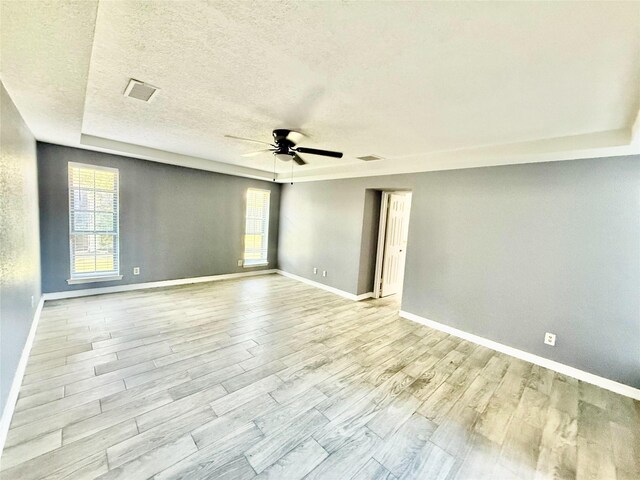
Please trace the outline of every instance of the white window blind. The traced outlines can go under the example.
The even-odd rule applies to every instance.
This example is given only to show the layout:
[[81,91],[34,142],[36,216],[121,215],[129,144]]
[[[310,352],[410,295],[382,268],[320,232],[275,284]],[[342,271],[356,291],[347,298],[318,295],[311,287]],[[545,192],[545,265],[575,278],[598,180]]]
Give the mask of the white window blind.
[[70,250],[71,272],[71,280],[119,275],[119,174],[117,169],[73,163],[69,163],[68,171],[69,175]]
[[270,198],[270,191],[251,188],[247,190],[246,207],[246,224],[244,240],[244,264],[248,266],[267,263],[268,241],[269,208]]

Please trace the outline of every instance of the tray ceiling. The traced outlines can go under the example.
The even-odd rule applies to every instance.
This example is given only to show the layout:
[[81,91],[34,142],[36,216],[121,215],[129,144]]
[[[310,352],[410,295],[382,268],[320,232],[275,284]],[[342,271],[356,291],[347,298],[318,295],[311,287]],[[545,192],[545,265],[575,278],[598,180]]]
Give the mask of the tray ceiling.
[[[455,2],[210,2],[192,1],[44,2],[2,2],[2,79],[35,136],[40,140],[259,178],[271,178],[274,158],[267,154],[246,158],[240,156],[256,147],[223,137],[227,134],[269,141],[273,128],[300,129],[308,135],[300,145],[344,151],[342,160],[306,155],[309,165],[295,168],[295,178],[309,180],[639,153],[638,135],[633,133],[640,104],[640,2],[459,3]],[[131,77],[161,89],[149,103],[122,95]],[[277,162],[280,179],[288,179],[291,165]],[[373,153],[384,159],[366,163],[355,158]]]

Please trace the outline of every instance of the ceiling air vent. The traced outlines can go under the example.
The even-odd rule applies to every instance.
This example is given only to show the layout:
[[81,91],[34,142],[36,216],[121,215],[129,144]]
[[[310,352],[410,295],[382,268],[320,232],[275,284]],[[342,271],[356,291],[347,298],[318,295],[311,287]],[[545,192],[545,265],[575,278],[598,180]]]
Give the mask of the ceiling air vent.
[[382,160],[383,158],[379,156],[375,155],[365,155],[367,156],[355,157],[363,161],[371,161]]
[[125,96],[133,98],[147,102],[151,101],[159,90],[159,88],[150,85],[140,81],[134,79],[130,79],[129,83],[126,88],[124,92]]

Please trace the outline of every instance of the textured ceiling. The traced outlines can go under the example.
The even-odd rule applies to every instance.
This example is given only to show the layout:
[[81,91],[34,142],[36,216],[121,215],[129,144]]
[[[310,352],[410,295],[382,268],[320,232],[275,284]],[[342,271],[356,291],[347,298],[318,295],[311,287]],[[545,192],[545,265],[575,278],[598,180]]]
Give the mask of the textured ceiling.
[[[118,151],[175,163],[219,170],[219,162],[251,168],[237,173],[260,176],[273,169],[273,158],[268,154],[243,159],[240,155],[255,149],[253,145],[223,138],[229,134],[269,141],[273,127],[299,128],[309,135],[300,145],[340,150],[346,154],[342,160],[306,155],[309,165],[296,169],[296,177],[326,178],[583,157],[634,152],[639,149],[631,144],[631,130],[640,106],[640,2],[457,3],[453,2],[257,2],[135,1],[59,2],[2,2],[2,78],[37,139],[79,145],[84,133],[84,147]],[[150,104],[121,95],[130,77],[144,81],[162,89]],[[364,163],[354,157],[376,153],[387,160]],[[284,178],[291,165],[277,162]]]
[[85,94],[97,7],[97,2],[88,1],[66,2],[56,1],[4,1],[0,2],[0,72],[2,80],[30,129],[39,140],[69,144],[78,144],[84,110]]

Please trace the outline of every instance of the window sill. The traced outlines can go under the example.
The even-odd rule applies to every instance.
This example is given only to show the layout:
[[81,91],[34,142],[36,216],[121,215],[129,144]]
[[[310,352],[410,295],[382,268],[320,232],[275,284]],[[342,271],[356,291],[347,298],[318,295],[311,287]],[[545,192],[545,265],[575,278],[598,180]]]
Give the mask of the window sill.
[[250,263],[245,263],[247,262],[243,263],[243,268],[251,268],[267,266],[270,264],[268,262]]
[[67,282],[70,285],[78,284],[95,283],[100,282],[115,281],[120,280],[124,277],[121,275],[112,275],[108,276],[88,277],[80,278],[76,278],[68,279]]

